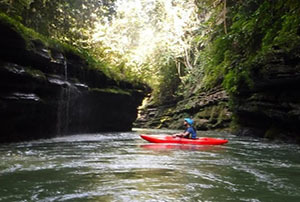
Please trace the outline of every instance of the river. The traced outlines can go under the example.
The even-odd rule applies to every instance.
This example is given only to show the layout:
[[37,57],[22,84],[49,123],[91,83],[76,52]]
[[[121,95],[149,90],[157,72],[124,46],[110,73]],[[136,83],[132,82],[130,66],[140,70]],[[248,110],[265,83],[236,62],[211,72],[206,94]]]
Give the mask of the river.
[[226,138],[230,140],[228,144],[219,146],[200,146],[160,145],[148,143],[139,137],[138,132],[116,133],[82,134],[43,140],[0,145],[0,201],[105,201],[152,201],[210,201],[215,202],[222,201],[247,201],[258,202],[262,201],[287,202],[300,201],[300,147],[292,144],[270,142],[266,140],[244,137],[237,137],[228,133],[212,132],[202,132],[203,136]]

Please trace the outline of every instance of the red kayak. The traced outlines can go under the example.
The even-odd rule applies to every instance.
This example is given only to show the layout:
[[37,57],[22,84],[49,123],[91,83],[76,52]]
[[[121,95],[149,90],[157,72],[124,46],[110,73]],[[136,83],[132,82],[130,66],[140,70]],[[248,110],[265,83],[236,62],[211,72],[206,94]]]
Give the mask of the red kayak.
[[140,137],[152,143],[164,143],[181,144],[185,144],[204,145],[218,145],[227,143],[228,141],[227,139],[211,138],[207,137],[203,137],[195,139],[190,139],[179,137],[174,137],[170,135],[151,135],[141,134]]

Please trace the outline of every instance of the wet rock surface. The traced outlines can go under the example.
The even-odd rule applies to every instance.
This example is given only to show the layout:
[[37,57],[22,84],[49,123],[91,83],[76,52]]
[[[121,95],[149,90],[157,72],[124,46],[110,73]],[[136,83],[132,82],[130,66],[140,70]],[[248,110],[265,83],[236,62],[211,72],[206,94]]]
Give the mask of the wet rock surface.
[[0,22],[0,44],[1,48],[0,53],[0,119],[1,123],[0,134],[0,142],[4,142],[21,141],[77,133],[108,131],[123,131],[130,130],[137,115],[137,108],[140,104],[144,96],[144,85],[134,86],[133,84],[123,81],[117,82],[109,78],[100,70],[89,68],[87,62],[79,56],[71,52],[63,52],[59,49],[48,48],[44,43],[38,40],[30,42],[30,48],[24,38],[8,26]]
[[281,139],[287,141],[300,142],[298,135],[300,130],[300,63],[300,57],[299,50],[294,50],[290,52],[279,51],[270,55],[263,63],[258,64],[256,68],[250,73],[253,81],[253,86],[250,90],[241,88],[240,90],[240,94],[233,97],[234,105],[234,112],[237,118],[236,122],[238,126],[237,133],[241,135],[248,135],[257,136],[274,139]]
[[227,94],[220,86],[208,92],[199,94],[200,95],[194,95],[188,98],[176,101],[167,105],[157,106],[150,105],[146,106],[139,111],[139,116],[135,124],[138,127],[162,128],[183,129],[183,119],[187,117],[192,117],[196,123],[194,125],[197,130],[201,130],[222,129],[228,128],[231,120],[231,113],[228,106],[228,100],[229,98]]

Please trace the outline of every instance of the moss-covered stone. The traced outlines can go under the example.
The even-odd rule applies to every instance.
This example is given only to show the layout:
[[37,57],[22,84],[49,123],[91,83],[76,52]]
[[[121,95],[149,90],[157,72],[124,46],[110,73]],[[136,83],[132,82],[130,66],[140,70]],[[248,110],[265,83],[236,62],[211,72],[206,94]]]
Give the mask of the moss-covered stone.
[[118,88],[102,88],[104,89],[98,88],[90,88],[89,91],[92,92],[98,92],[102,93],[117,94],[130,96],[132,95],[131,92]]
[[177,103],[175,102],[171,105],[169,104],[165,106],[155,107],[149,105],[143,109],[142,115],[144,122],[136,122],[136,126],[143,127],[154,126],[158,128],[183,129],[183,119],[188,117],[192,117],[195,122],[194,127],[201,130],[228,128],[231,118],[231,113],[228,108],[228,104],[226,101],[227,97],[225,93],[221,90],[223,89],[213,90],[213,91],[201,94],[201,96],[192,96]]
[[46,76],[42,71],[28,67],[29,68],[25,68],[26,73],[32,77],[32,78],[40,80],[46,81],[47,77],[46,79]]
[[280,129],[274,126],[273,126],[269,128],[265,133],[264,137],[270,139],[275,139],[280,137],[281,133]]

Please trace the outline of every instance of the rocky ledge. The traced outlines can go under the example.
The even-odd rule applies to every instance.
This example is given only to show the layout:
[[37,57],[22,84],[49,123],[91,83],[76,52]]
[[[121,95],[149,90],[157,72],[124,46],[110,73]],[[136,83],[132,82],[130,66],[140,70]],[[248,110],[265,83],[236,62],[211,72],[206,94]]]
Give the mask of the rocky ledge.
[[204,92],[198,95],[194,95],[187,98],[176,101],[176,100],[166,105],[158,106],[151,104],[145,106],[139,109],[139,115],[137,120],[135,123],[135,127],[157,128],[182,129],[183,123],[183,119],[187,117],[192,117],[195,121],[195,128],[199,130],[203,130],[222,129],[228,128],[231,120],[231,113],[228,106],[228,100],[229,98],[226,92],[220,87],[216,87],[208,92]]
[[101,71],[96,68],[91,68],[84,58],[73,52],[64,50],[57,43],[57,48],[50,47],[40,40],[36,39],[32,40],[25,39],[15,28],[14,25],[0,21],[0,44],[1,48],[0,53],[0,119],[1,123],[0,134],[0,142],[4,142],[21,141],[40,138],[44,138],[75,133],[91,133],[103,131],[123,131],[130,130],[137,115],[137,107],[141,104],[146,88],[143,84],[134,84],[123,81],[116,81],[108,77]]

